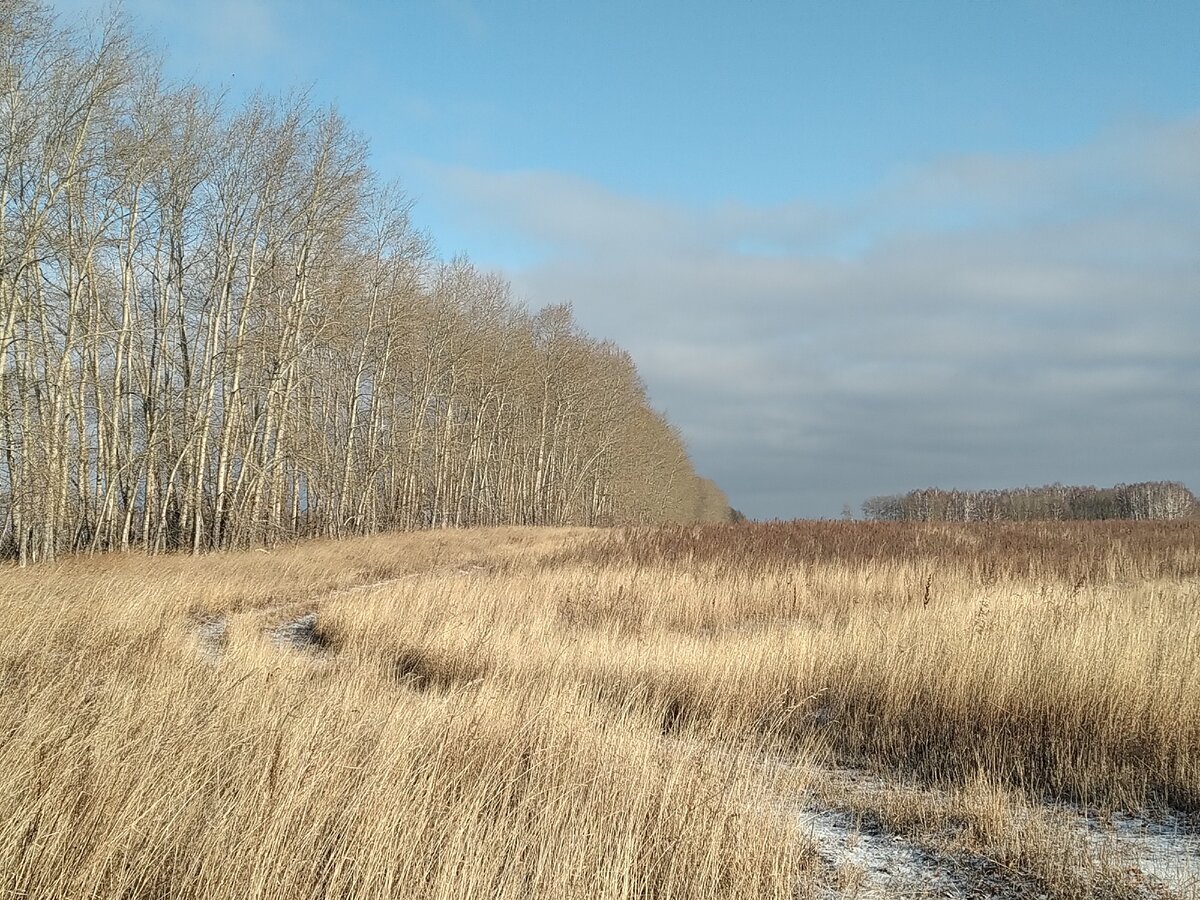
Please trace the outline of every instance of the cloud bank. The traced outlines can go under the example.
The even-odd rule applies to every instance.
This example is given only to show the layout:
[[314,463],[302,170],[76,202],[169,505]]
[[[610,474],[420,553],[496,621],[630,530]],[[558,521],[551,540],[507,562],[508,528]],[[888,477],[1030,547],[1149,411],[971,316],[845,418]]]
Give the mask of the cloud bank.
[[833,207],[798,202],[761,209],[735,203],[699,210],[622,195],[570,175],[543,172],[506,173],[442,170],[442,182],[474,220],[538,246],[540,262],[507,273],[533,306],[568,299],[588,331],[619,341],[634,354],[654,400],[682,430],[699,466],[748,514],[763,517],[832,516],[874,494],[930,485],[963,487],[1172,478],[1200,488],[1200,119],[1110,133],[1090,145],[1049,157],[957,157],[895,175],[869,195]]
[[1060,481],[1075,483],[1174,478],[1200,489],[1200,119],[1115,132],[1067,153],[1021,157],[958,157],[896,174],[869,194],[835,206],[800,202],[762,209],[735,203],[700,210],[618,194],[577,177],[551,172],[496,173],[442,169],[439,177],[466,214],[504,234],[516,233],[540,249],[538,263],[507,273],[532,305],[569,300],[588,331],[618,340],[633,353],[656,401],[682,429],[699,467],[725,487],[735,505],[759,517],[831,516],[871,495],[929,485],[974,488]]

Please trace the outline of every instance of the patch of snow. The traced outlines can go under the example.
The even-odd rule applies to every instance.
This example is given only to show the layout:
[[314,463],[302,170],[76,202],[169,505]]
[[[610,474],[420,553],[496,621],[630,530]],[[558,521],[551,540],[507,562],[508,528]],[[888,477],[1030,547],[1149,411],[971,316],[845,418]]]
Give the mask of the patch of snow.
[[861,829],[846,813],[825,809],[809,809],[798,814],[801,831],[812,838],[823,860],[833,870],[835,886],[827,888],[824,895],[830,898],[845,896],[864,898],[967,898],[971,895],[960,883],[953,870],[902,837]]
[[1185,824],[1174,817],[1167,816],[1155,820],[1121,813],[1115,814],[1107,821],[1077,813],[1079,822],[1091,850],[1098,856],[1123,869],[1168,889],[1173,895],[1190,900],[1200,900],[1200,828]]
[[214,660],[218,659],[223,652],[227,641],[228,621],[224,616],[203,619],[197,626],[196,635],[203,655]]
[[316,631],[317,616],[314,611],[295,619],[276,626],[269,631],[269,635],[272,642],[276,647],[310,651],[323,649],[323,644]]

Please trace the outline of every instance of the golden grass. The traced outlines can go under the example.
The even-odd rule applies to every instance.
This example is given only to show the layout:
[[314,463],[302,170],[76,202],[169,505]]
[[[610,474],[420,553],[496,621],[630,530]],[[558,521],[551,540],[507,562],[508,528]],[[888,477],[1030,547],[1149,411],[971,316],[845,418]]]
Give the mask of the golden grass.
[[[439,897],[784,897],[800,866],[800,843],[783,822],[756,803],[748,765],[677,752],[645,736],[644,722],[552,684],[504,680],[426,691],[352,655],[316,659],[271,647],[259,627],[311,602],[317,591],[435,567],[436,572],[395,586],[447,598],[470,581],[442,551],[451,542],[456,560],[500,568],[570,535],[506,531],[320,544],[273,554],[237,554],[200,560],[132,558],[72,561],[53,570],[4,570],[0,728],[0,886],[5,893],[36,897]],[[231,614],[228,648],[216,663],[199,653],[191,625],[197,615]],[[341,594],[346,605],[369,602],[369,593]]]
[[[846,758],[917,773],[930,780],[969,780],[982,772],[1033,794],[1134,809],[1156,803],[1193,813],[1200,807],[1200,523],[1145,524],[1144,533],[1126,523],[996,527],[997,543],[1012,545],[1023,531],[1027,540],[1009,552],[1007,567],[987,545],[993,530],[978,526],[863,526],[830,524],[749,528],[663,529],[632,542],[622,534],[558,557],[564,573],[586,592],[590,566],[603,566],[604,582],[592,607],[597,619],[624,626],[611,648],[589,652],[625,669],[625,681],[679,686],[675,699],[699,715],[750,723],[767,719],[774,734],[819,735]],[[643,562],[656,539],[663,564],[654,569]],[[881,537],[867,556],[861,531]],[[779,551],[780,545],[806,548],[793,556]]]
[[[815,891],[825,873],[786,806],[814,793],[809,760],[855,762],[944,789],[854,800],[883,826],[905,833],[962,821],[961,844],[1054,896],[1086,896],[1102,882],[1077,870],[1098,863],[1070,853],[1027,809],[1046,796],[1128,808],[1157,804],[1200,810],[1199,527],[1118,537],[1027,528],[1025,558],[982,566],[991,551],[949,552],[947,546],[987,546],[987,529],[908,528],[864,551],[877,526],[832,525],[623,533],[508,529],[399,535],[200,558],[107,556],[0,574],[0,891],[31,897],[162,898],[791,897]],[[321,653],[272,646],[269,628],[315,610]],[[229,623],[221,653],[202,653],[196,624],[219,616]],[[763,753],[788,762],[784,784]],[[1001,539],[1017,546],[1020,534],[1006,526]]]

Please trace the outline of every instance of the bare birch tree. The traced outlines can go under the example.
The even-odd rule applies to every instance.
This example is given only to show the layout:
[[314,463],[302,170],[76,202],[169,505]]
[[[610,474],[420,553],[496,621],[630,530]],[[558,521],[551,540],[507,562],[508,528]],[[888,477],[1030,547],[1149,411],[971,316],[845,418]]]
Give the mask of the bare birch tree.
[[[394,528],[488,524],[587,524],[722,517],[723,495],[695,475],[678,433],[651,409],[632,361],[621,349],[585,336],[565,305],[530,313],[512,300],[509,285],[460,258],[442,264],[409,219],[411,205],[397,189],[381,185],[365,165],[366,147],[334,110],[318,110],[302,95],[254,98],[232,111],[194,85],[169,86],[117,17],[90,31],[72,30],[35,3],[0,2],[0,552],[27,562],[67,552],[129,548],[203,550],[268,543],[306,535],[347,535]],[[1165,509],[1168,501],[1130,495],[1139,508]]]

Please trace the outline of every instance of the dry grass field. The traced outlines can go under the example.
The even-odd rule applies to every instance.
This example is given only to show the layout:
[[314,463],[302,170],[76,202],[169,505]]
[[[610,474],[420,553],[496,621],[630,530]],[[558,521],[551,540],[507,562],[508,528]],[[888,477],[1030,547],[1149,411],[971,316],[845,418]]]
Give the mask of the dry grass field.
[[789,898],[850,896],[1196,897],[1200,859],[1200,523],[979,526],[807,523],[609,531],[515,529],[424,532],[204,557],[97,556],[0,573],[0,897],[318,900],[322,898]]

